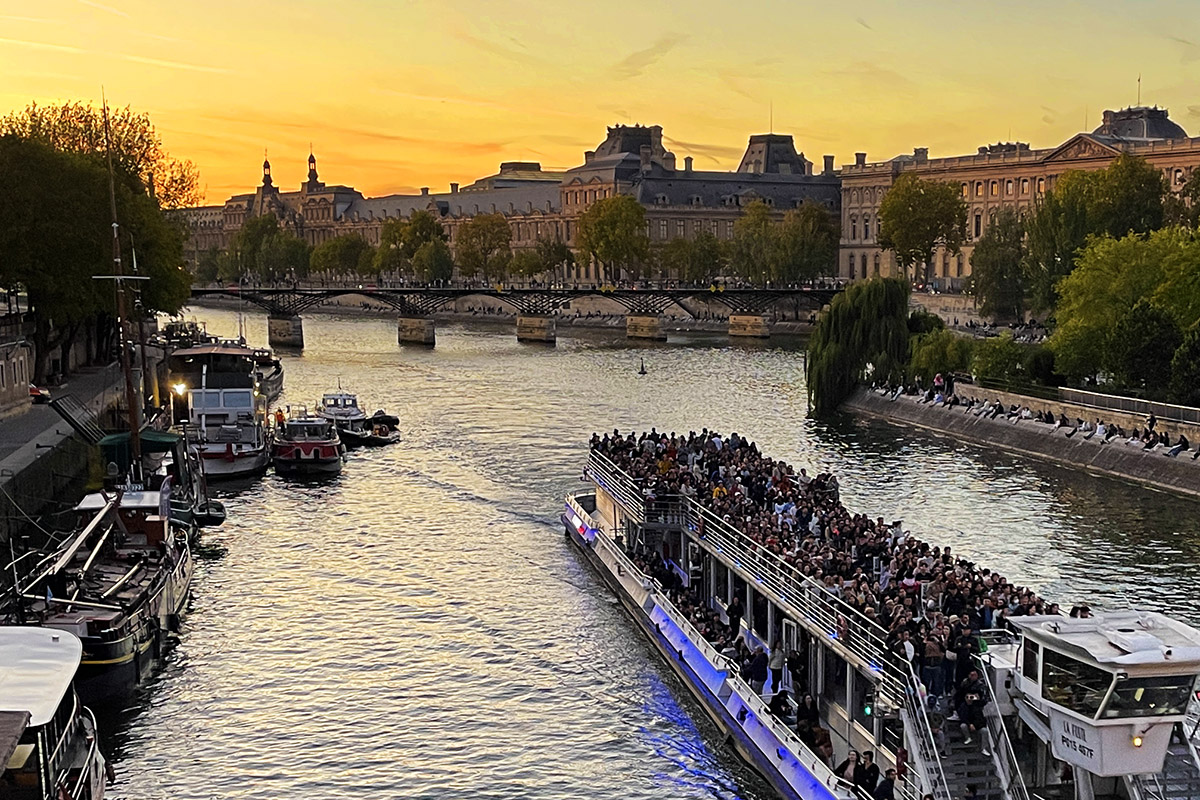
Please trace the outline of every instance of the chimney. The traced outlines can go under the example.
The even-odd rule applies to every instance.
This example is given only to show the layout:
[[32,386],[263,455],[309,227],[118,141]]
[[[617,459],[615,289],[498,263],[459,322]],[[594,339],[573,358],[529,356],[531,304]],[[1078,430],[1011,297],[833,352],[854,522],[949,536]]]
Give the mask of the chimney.
[[651,145],[642,145],[640,148],[640,168],[643,173],[648,173],[651,167],[652,147]]
[[674,172],[676,168],[676,157],[674,153],[666,152],[662,159],[664,168],[668,171]]
[[684,168],[685,172],[691,172],[693,169],[693,159],[690,155],[684,158]]
[[865,166],[867,154],[864,152],[855,152],[855,166]]
[[913,154],[915,159],[918,163],[925,163],[928,159],[928,147],[920,147],[918,148],[914,148]]
[[421,187],[421,195],[424,196],[428,196],[429,192],[429,187]]
[[590,163],[594,159],[595,155],[595,151],[591,150],[584,151],[584,163]]
[[456,194],[460,188],[458,183],[453,182],[449,184],[451,194]]
[[835,155],[824,155],[823,159],[824,161],[823,174],[828,175],[833,173],[835,169]]

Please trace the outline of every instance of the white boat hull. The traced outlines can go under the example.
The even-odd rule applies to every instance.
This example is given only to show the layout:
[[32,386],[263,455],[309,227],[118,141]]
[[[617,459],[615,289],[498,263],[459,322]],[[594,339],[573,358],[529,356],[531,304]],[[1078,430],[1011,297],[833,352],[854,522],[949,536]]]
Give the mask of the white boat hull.
[[259,475],[266,470],[270,462],[270,452],[266,445],[258,448],[241,450],[230,453],[225,449],[204,448],[200,450],[205,476],[211,480],[231,479]]

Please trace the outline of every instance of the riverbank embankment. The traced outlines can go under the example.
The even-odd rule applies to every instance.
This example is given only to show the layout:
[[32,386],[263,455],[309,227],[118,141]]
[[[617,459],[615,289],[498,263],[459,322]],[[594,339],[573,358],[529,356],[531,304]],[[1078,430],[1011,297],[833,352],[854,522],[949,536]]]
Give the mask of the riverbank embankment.
[[[848,413],[883,420],[901,427],[918,429],[983,446],[1051,461],[1069,467],[1185,496],[1200,498],[1200,461],[1192,458],[1200,441],[1198,426],[1175,422],[1165,423],[1157,429],[1172,431],[1172,442],[1182,432],[1193,445],[1190,450],[1176,457],[1167,457],[1164,446],[1148,452],[1139,444],[1127,445],[1123,438],[1114,438],[1105,443],[1095,436],[1089,439],[1082,431],[1067,437],[1068,428],[1061,428],[1027,419],[1014,423],[1002,415],[994,419],[968,412],[961,406],[950,408],[919,403],[914,396],[900,396],[897,400],[860,387],[841,407]],[[1144,418],[1101,412],[1091,408],[981,389],[977,394],[988,400],[998,399],[1008,407],[1014,404],[1063,413],[1071,420],[1078,418],[1093,420],[1098,415],[1127,429],[1144,425]]]

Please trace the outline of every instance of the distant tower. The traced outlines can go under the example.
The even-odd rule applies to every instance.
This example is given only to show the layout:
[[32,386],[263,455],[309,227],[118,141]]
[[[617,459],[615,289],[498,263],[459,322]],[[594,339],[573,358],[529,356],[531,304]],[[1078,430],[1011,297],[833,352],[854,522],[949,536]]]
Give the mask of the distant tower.
[[317,164],[315,156],[310,149],[310,154],[308,158],[308,181],[314,184],[318,183],[318,179]]
[[264,157],[263,168],[263,186],[272,186],[271,167],[270,162]]

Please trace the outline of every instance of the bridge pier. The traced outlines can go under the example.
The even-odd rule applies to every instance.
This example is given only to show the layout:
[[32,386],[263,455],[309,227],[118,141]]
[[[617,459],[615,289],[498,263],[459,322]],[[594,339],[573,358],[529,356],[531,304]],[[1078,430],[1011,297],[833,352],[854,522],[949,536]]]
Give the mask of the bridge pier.
[[551,315],[541,315],[518,313],[516,330],[518,342],[533,342],[554,344],[556,340],[556,318]]
[[398,334],[398,343],[403,344],[409,343],[431,346],[435,345],[435,320],[430,317],[418,317],[400,316],[397,324]]
[[667,335],[662,329],[662,317],[657,315],[626,314],[626,328],[627,338],[663,341],[667,340]]
[[765,314],[731,314],[729,318],[728,335],[732,337],[755,338],[769,338],[770,334]]
[[281,347],[299,349],[304,347],[302,319],[299,315],[276,316],[271,314],[268,318],[268,342],[273,347]]

